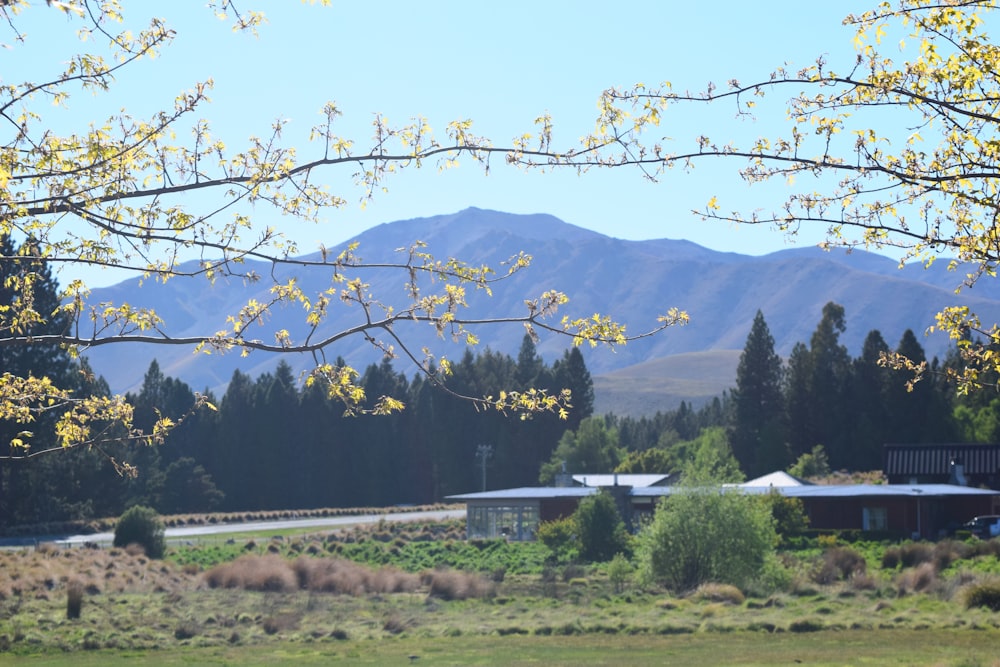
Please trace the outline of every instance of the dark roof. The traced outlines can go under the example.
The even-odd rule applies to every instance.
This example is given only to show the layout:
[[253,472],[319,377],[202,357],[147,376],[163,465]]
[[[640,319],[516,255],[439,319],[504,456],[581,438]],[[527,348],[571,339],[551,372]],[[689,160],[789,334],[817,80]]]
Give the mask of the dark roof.
[[889,476],[918,475],[950,475],[952,459],[963,463],[964,474],[990,474],[1000,472],[1000,444],[950,444],[916,445],[888,444],[884,446],[884,473]]

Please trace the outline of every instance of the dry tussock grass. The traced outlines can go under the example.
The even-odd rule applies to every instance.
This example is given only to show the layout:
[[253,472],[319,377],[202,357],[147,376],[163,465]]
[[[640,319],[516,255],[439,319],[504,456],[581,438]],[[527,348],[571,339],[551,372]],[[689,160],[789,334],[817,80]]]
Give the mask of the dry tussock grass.
[[15,596],[34,596],[56,590],[64,590],[71,582],[76,582],[90,595],[106,592],[151,592],[159,590],[182,590],[195,588],[196,581],[168,563],[150,561],[144,557],[131,555],[122,550],[65,549],[50,545],[31,550],[0,552],[0,600]]
[[707,583],[701,585],[693,591],[690,597],[695,600],[716,602],[734,605],[739,605],[744,603],[745,597],[741,590],[735,586],[727,584],[711,583]]
[[209,588],[231,588],[267,592],[289,592],[298,589],[296,577],[286,560],[276,555],[269,554],[261,556],[243,556],[231,562],[214,567],[205,573],[204,579]]
[[452,570],[436,570],[423,573],[421,577],[422,582],[429,587],[428,596],[439,598],[443,600],[459,600],[490,597],[495,591],[495,585],[478,574]]
[[399,593],[415,591],[419,585],[419,578],[415,575],[409,574],[392,567],[385,567],[375,570],[363,566],[343,559],[322,559],[302,557],[290,564],[298,578],[300,588],[312,591],[356,595],[371,593]]
[[936,566],[932,561],[925,561],[911,568],[902,571],[896,577],[896,586],[898,594],[902,596],[913,593],[927,593],[935,591],[941,588],[941,583]]
[[821,564],[811,576],[816,583],[826,585],[849,579],[853,576],[866,573],[867,564],[863,556],[851,547],[835,546],[825,550]]
[[204,581],[210,588],[234,588],[258,591],[285,592],[304,590],[357,596],[374,593],[400,593],[416,591],[420,584],[419,577],[388,566],[375,570],[344,559],[302,557],[290,562],[276,555],[245,555],[230,563],[217,566],[204,574]]

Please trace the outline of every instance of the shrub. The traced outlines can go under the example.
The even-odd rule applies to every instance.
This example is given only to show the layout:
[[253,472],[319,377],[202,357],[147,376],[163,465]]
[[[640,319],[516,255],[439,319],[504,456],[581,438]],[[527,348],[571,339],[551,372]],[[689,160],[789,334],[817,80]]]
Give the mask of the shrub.
[[66,615],[67,619],[79,619],[81,615],[84,593],[84,586],[80,581],[74,580],[69,583],[67,587],[67,608]]
[[567,560],[573,557],[578,547],[576,532],[576,523],[571,516],[566,518],[543,522],[538,527],[536,534],[537,539],[549,549],[554,559],[559,560]]
[[563,582],[568,582],[574,579],[578,579],[585,578],[587,573],[586,569],[582,566],[574,563],[571,563],[566,565],[563,569],[561,577]]
[[115,528],[113,547],[125,547],[132,544],[138,544],[144,549],[147,556],[154,559],[162,558],[165,551],[164,527],[158,515],[152,508],[138,505],[130,508],[119,518]]
[[836,534],[821,534],[817,536],[817,543],[820,548],[824,549],[828,549],[836,546],[838,542],[838,538]]
[[580,555],[584,560],[594,562],[604,562],[613,558],[615,554],[628,551],[628,536],[615,501],[611,494],[603,490],[598,493],[583,499],[574,514],[574,518],[580,547]]
[[808,519],[803,501],[799,498],[788,497],[774,491],[766,495],[775,525],[776,532],[784,537],[800,533],[808,528]]
[[613,589],[616,594],[623,592],[630,578],[633,571],[633,567],[631,563],[623,554],[618,553],[610,562],[607,568],[608,577]]
[[652,521],[639,536],[639,561],[643,579],[649,582],[660,583],[677,592],[689,591],[706,582],[723,583],[744,587],[761,574],[769,557],[773,555],[777,539],[769,506],[761,498],[744,494],[739,491],[705,486],[678,489],[658,506]]
[[965,607],[969,609],[985,607],[993,611],[1000,611],[1000,581],[996,580],[989,580],[968,586],[965,590],[964,597]]

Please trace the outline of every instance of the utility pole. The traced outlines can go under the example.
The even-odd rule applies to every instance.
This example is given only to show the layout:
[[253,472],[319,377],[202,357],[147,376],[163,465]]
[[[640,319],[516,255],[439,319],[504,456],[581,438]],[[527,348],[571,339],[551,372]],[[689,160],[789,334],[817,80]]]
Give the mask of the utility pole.
[[476,457],[479,461],[481,466],[482,486],[482,491],[486,491],[486,473],[487,461],[491,458],[493,451],[493,446],[484,443],[477,446]]

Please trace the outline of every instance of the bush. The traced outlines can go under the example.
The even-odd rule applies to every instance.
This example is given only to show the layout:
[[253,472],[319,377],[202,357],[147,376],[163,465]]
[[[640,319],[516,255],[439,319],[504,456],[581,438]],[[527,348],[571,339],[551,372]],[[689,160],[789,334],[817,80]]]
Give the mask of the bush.
[[570,560],[575,554],[577,549],[576,522],[571,516],[566,518],[543,522],[538,527],[536,534],[537,539],[549,549],[554,560]]
[[1000,581],[995,580],[992,580],[971,585],[966,588],[964,595],[965,607],[969,609],[985,607],[993,611],[1000,611]]
[[605,562],[613,558],[615,554],[629,551],[628,535],[615,501],[611,494],[603,490],[598,493],[583,499],[580,503],[574,515],[580,547],[580,555],[585,560],[593,562]]
[[774,491],[766,495],[770,506],[770,510],[775,523],[775,529],[778,534],[784,537],[798,534],[808,529],[808,519],[803,501],[799,498],[788,497]]
[[116,525],[113,543],[114,547],[125,547],[132,544],[137,544],[141,546],[149,558],[158,559],[163,557],[165,550],[164,527],[157,513],[151,508],[137,505],[130,508],[120,517]]
[[624,591],[632,574],[633,568],[632,564],[623,554],[619,553],[614,556],[607,568],[607,572],[609,580],[613,587],[615,593],[618,594]]
[[652,521],[639,536],[639,561],[643,578],[646,582],[663,584],[675,592],[688,592],[705,583],[724,583],[743,588],[761,574],[770,556],[774,554],[777,538],[769,505],[759,497],[751,496],[735,490],[704,486],[678,489],[658,506]]
[[67,608],[66,615],[67,619],[79,619],[81,615],[83,601],[85,590],[83,584],[77,580],[72,580],[67,587]]

